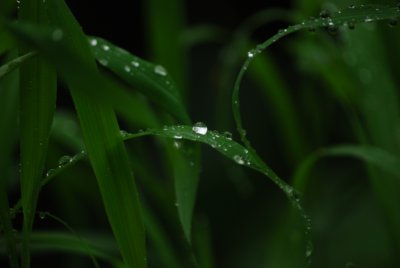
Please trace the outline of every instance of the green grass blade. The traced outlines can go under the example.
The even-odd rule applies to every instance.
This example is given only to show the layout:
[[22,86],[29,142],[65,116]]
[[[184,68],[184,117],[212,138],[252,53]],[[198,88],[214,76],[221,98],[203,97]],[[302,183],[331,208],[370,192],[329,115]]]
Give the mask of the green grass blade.
[[1,79],[8,74],[19,67],[22,64],[36,54],[32,52],[31,52],[16,58],[9,62],[1,66],[0,67],[0,79]]
[[162,0],[149,0],[144,2],[145,22],[147,27],[148,43],[153,61],[161,64],[170,70],[172,76],[175,80],[180,90],[182,90],[181,94],[186,97],[189,92],[187,88],[188,84],[186,80],[188,76],[187,73],[187,62],[188,54],[182,41],[182,36],[185,25],[185,1],[179,0],[171,0],[167,2]]
[[110,70],[120,78],[144,94],[151,100],[165,109],[183,123],[187,123],[190,121],[183,104],[178,89],[165,68],[160,65],[156,65],[132,55],[126,51],[101,38],[89,38],[91,47],[94,54],[99,63]]
[[[23,268],[30,268],[30,259],[29,238],[33,223],[41,181],[45,164],[51,125],[56,104],[57,83],[55,69],[39,56],[23,64],[20,69],[20,133],[21,191],[22,205],[24,218],[23,227],[23,240],[21,254],[21,264]],[[48,19],[41,0],[23,1],[19,11],[19,20],[29,21],[33,23],[48,24]],[[24,48],[20,50],[20,54],[24,55],[31,50]]]
[[[129,165],[128,158],[120,136],[117,121],[111,105],[107,100],[109,90],[107,80],[102,79],[99,75],[86,38],[81,31],[80,27],[64,3],[60,1],[50,1],[45,4],[56,30],[52,31],[29,24],[9,25],[14,34],[34,46],[54,64],[67,82],[79,117],[85,143],[99,186],[102,195],[108,218],[117,241],[120,247],[123,258],[128,267],[146,267],[146,260],[144,230],[141,215],[138,195]],[[86,79],[82,79],[82,73],[86,74]],[[76,66],[80,67],[79,73],[76,70]]]
[[[18,115],[18,73],[15,72],[0,80],[0,107],[0,116],[1,128],[5,131],[0,131],[0,146],[1,150],[0,159],[0,224],[2,228],[1,232],[3,233],[10,265],[11,268],[15,268],[19,267],[18,258],[12,224],[10,216],[10,210],[8,196],[8,181],[13,148],[16,144],[17,140],[18,126],[17,121],[13,116]],[[15,56],[17,53],[10,53],[10,56]]]
[[[86,235],[81,239],[70,233],[48,231],[44,232],[37,231],[31,233],[31,244],[32,252],[35,254],[58,252],[76,254],[90,257],[90,255],[103,260],[114,265],[121,262],[117,245],[112,237],[108,235]],[[4,251],[3,243],[0,239],[0,248]]]
[[[400,159],[396,155],[377,147],[362,145],[337,145],[333,147],[320,149],[320,150],[306,158],[299,166],[294,174],[293,181],[293,186],[297,189],[302,192],[305,190],[310,178],[309,173],[318,160],[325,157],[350,157],[358,159],[366,163],[379,168],[384,171],[395,176],[400,176]],[[384,180],[384,177],[380,178]]]

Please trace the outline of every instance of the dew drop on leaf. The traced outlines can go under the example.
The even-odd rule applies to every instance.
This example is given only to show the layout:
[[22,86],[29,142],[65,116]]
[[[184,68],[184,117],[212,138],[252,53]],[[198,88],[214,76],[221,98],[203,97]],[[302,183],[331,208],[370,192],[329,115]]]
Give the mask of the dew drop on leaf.
[[93,39],[90,40],[90,45],[92,46],[96,46],[98,42],[97,41],[97,40],[93,38]]
[[195,132],[197,134],[204,135],[206,134],[208,130],[207,126],[203,123],[202,122],[198,122],[194,124],[192,128],[193,132]]
[[322,10],[319,15],[321,18],[329,18],[330,16],[330,12],[326,10]]
[[159,75],[164,76],[168,75],[167,74],[167,71],[166,70],[163,66],[159,65],[156,65],[154,68],[154,72]]
[[102,47],[104,51],[106,51],[110,50],[110,47],[107,45],[105,43]]
[[240,155],[235,155],[233,158],[236,163],[240,165],[243,165],[245,163],[243,159]]
[[43,220],[44,219],[46,218],[46,213],[44,212],[39,212],[39,218]]
[[71,157],[67,155],[63,156],[59,159],[58,164],[59,166],[63,166],[67,164],[71,161]]
[[135,67],[139,67],[140,66],[139,62],[135,61],[131,61],[131,65]]
[[131,70],[131,68],[130,67],[126,65],[125,67],[124,65],[124,69],[126,72],[130,72]]
[[63,32],[61,29],[57,29],[53,31],[52,34],[52,40],[55,41],[60,41],[62,38],[64,33]]

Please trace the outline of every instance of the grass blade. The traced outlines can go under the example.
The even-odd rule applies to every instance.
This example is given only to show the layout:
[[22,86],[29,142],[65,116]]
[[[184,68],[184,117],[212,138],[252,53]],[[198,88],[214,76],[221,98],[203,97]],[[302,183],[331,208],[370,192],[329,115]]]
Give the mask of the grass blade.
[[190,121],[182,102],[176,86],[165,68],[160,65],[156,65],[132,55],[126,51],[101,38],[89,38],[91,47],[94,54],[99,63],[110,70],[121,79],[145,95],[151,100],[163,108],[183,123],[187,123]]
[[[57,83],[55,69],[47,63],[42,57],[39,56],[23,64],[20,69],[20,121],[21,127],[20,135],[21,189],[22,205],[24,218],[23,227],[23,239],[21,255],[21,264],[23,268],[30,268],[30,259],[29,238],[33,223],[40,187],[41,180],[45,164],[51,125],[56,104]],[[19,16],[19,20],[29,21],[35,23],[48,24],[48,19],[41,1],[24,1],[20,8]],[[23,48],[20,52],[22,56],[30,52],[29,49]]]
[[14,59],[6,64],[0,66],[0,79],[1,79],[8,74],[17,68],[22,64],[36,54],[32,52],[30,52],[26,54]]
[[[4,237],[7,253],[9,257],[9,263],[11,268],[19,268],[17,251],[16,250],[16,242],[14,236],[12,222],[10,216],[10,210],[8,196],[8,181],[11,163],[11,159],[13,148],[16,144],[17,140],[18,126],[17,122],[12,115],[16,115],[18,111],[18,73],[15,72],[0,80],[0,88],[4,89],[0,91],[0,120],[3,131],[0,131],[0,146],[1,150],[0,159],[0,223]],[[16,55],[15,51],[9,54],[10,58]]]

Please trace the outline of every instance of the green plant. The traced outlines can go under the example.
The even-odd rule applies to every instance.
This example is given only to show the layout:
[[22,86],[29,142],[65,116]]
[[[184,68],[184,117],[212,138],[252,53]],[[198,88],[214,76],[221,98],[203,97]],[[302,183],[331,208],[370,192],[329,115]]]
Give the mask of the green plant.
[[[0,27],[1,52],[5,63],[0,69],[1,147],[0,221],[5,255],[9,256],[10,267],[31,267],[31,252],[57,250],[90,256],[95,267],[101,266],[100,259],[116,267],[214,267],[219,264],[231,267],[288,267],[311,266],[313,244],[328,252],[330,247],[324,244],[324,224],[330,220],[313,203],[321,193],[311,179],[310,170],[320,158],[327,156],[353,156],[366,163],[366,172],[356,164],[358,173],[369,177],[370,190],[381,205],[380,210],[371,205],[375,214],[383,213],[375,225],[386,228],[371,241],[385,246],[376,259],[376,264],[396,267],[399,261],[396,253],[400,248],[400,234],[398,130],[399,125],[398,96],[389,66],[385,60],[376,30],[362,30],[362,24],[384,20],[393,26],[400,13],[399,6],[367,5],[351,6],[331,14],[324,10],[318,18],[312,18],[282,30],[254,48],[249,36],[265,19],[278,14],[289,20],[296,20],[295,15],[284,11],[261,13],[246,21],[224,48],[226,57],[221,75],[221,91],[217,99],[216,126],[221,132],[211,130],[203,123],[193,124],[185,104],[190,102],[189,80],[186,72],[188,48],[176,41],[183,30],[182,3],[172,0],[169,7],[177,14],[174,18],[163,15],[163,1],[149,1],[147,8],[153,53],[166,67],[146,61],[101,38],[86,36],[63,0],[23,1],[19,7],[17,22],[8,16],[13,4],[5,1]],[[280,211],[266,232],[261,224],[254,229],[257,235],[247,233],[242,247],[229,249],[242,252],[227,261],[213,252],[215,235],[207,223],[209,217],[195,218],[193,230],[192,223],[201,166],[200,143],[204,143],[231,161],[221,160],[228,176],[230,168],[236,168],[230,176],[242,191],[246,186],[246,176],[258,176],[253,173],[244,173],[242,167],[249,168],[272,180],[285,195],[292,206],[277,205]],[[286,162],[281,167],[290,167],[294,172],[283,172],[283,178],[293,173],[293,182],[281,179],[269,166],[250,144],[243,126],[239,95],[246,72],[264,97],[263,103],[271,106],[279,123],[270,125],[283,133],[277,151]],[[262,52],[283,37],[298,31],[325,28],[332,34],[338,34],[339,27],[344,27],[338,40],[320,33],[322,47],[308,36],[299,38],[290,48],[307,56],[307,62],[299,64],[303,69],[299,92],[293,93],[304,101],[305,115],[298,114],[286,81],[272,62],[271,55]],[[328,96],[340,103],[343,115],[348,117],[346,136],[353,144],[332,146],[325,149],[327,134],[306,130],[305,124],[322,128],[324,120],[337,120],[340,116],[325,115],[315,119],[307,114],[330,103]],[[83,198],[96,200],[87,207],[102,203],[114,237],[98,232],[81,235],[75,228],[91,228],[78,216],[90,213],[70,198],[69,193],[78,193]],[[50,191],[59,195],[60,207],[70,211],[65,220],[42,209],[38,202],[49,182],[55,185]],[[67,87],[72,98],[77,118],[72,111],[62,111],[56,108],[57,78]],[[10,206],[8,178],[16,177],[11,168],[20,162],[20,186],[21,200]],[[316,251],[316,267],[344,266],[362,261],[362,253],[352,253],[347,265],[342,258],[327,261]],[[37,230],[33,226],[36,218],[54,220],[69,232]],[[242,145],[233,139],[224,107],[231,102],[234,120]],[[320,77],[328,93],[319,95],[312,91],[307,72]],[[347,166],[336,173],[328,166],[318,172],[319,176],[346,177],[353,169]],[[270,222],[269,213],[260,216],[238,221],[238,225]],[[205,41],[220,37],[223,30],[205,27]],[[186,40],[200,43],[202,31],[187,31]],[[319,220],[317,235],[311,233],[313,215]],[[253,249],[269,251],[257,259],[249,252]],[[328,204],[334,207],[344,202],[336,192],[331,191],[337,200]],[[232,99],[227,102],[228,83],[234,82]],[[237,76],[236,69],[245,51],[248,55]],[[257,212],[265,210],[254,199],[250,205]],[[252,131],[256,130],[262,119],[248,122]],[[355,199],[370,206],[372,193],[368,197]],[[21,230],[14,231],[17,219],[22,214]],[[154,136],[155,144],[146,144],[145,136]],[[18,143],[20,156],[16,161],[12,156]],[[88,171],[82,159],[88,159],[94,174]],[[366,217],[360,216],[348,224],[360,224]],[[226,196],[220,193],[209,202],[218,202]],[[348,248],[356,250],[365,246],[358,242]],[[303,201],[312,212],[310,218],[302,206]],[[350,53],[343,58],[337,51]],[[130,132],[119,129],[123,123]],[[334,253],[341,252],[334,242]],[[366,257],[363,268],[371,261]],[[269,208],[277,201],[271,198]],[[365,250],[376,250],[370,244]],[[96,180],[83,181],[87,176]],[[343,209],[347,214],[355,211]],[[314,135],[315,141],[306,138]],[[354,80],[353,73],[360,75]]]

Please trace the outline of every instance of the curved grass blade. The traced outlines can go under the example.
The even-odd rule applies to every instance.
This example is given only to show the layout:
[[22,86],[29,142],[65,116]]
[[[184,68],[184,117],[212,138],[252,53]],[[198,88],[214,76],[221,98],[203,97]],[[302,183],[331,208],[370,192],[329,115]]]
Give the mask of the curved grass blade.
[[14,59],[11,61],[1,66],[0,67],[0,79],[1,79],[8,74],[17,68],[22,64],[36,54],[34,52],[30,52],[26,54]]
[[[367,5],[362,5],[359,7],[352,6],[341,11],[336,12],[332,16],[305,21],[300,24],[290,26],[283,30],[279,30],[278,33],[248,52],[247,57],[239,72],[235,82],[232,97],[232,109],[237,129],[242,141],[252,157],[257,161],[259,165],[263,165],[263,162],[252,147],[249,141],[246,137],[246,132],[243,127],[240,112],[239,92],[241,83],[246,72],[250,64],[255,58],[260,53],[274,43],[285,36],[303,29],[314,29],[320,27],[327,27],[331,30],[337,30],[338,26],[377,21],[387,19],[391,19],[400,15],[400,9],[395,6]],[[310,226],[308,222],[310,220],[302,213],[302,209],[299,202],[296,202],[297,198],[294,198],[292,203],[303,217],[304,231],[308,233]],[[281,183],[279,177],[271,176],[270,177],[279,187]],[[291,199],[291,191],[286,191],[284,187],[280,187],[286,194]],[[306,253],[306,258],[310,257],[311,253],[307,248]],[[308,267],[310,264],[310,258],[308,261]],[[307,244],[310,244],[310,239]]]
[[293,180],[293,184],[295,188],[302,192],[304,191],[309,179],[308,174],[319,159],[326,157],[350,157],[358,159],[379,168],[384,171],[400,178],[400,159],[394,155],[380,148],[366,145],[338,145],[333,147],[320,149],[320,150],[306,158],[300,165],[294,175]]
[[[63,252],[63,253],[67,252],[80,255],[88,256],[92,255],[113,265],[121,263],[120,256],[117,245],[112,237],[108,235],[85,235],[84,238],[80,239],[74,235],[68,233],[48,231],[44,232],[37,231],[31,233],[31,248],[33,253]],[[2,240],[0,238],[0,250],[4,251]],[[17,237],[19,243],[21,238]]]
[[[43,55],[56,66],[68,84],[80,121],[86,147],[89,153],[89,157],[97,179],[110,224],[120,248],[124,260],[127,266],[141,268],[146,267],[146,257],[144,229],[141,217],[139,199],[135,183],[133,179],[124,145],[119,134],[119,130],[115,114],[110,103],[108,82],[99,75],[86,38],[83,34],[80,27],[64,2],[56,0],[43,3],[48,9],[49,15],[54,25],[59,27],[52,31],[30,24],[23,23],[7,25],[11,32],[17,37],[32,45]],[[77,73],[76,66],[81,67]]]
[[156,65],[132,55],[126,51],[101,38],[96,38],[92,37],[89,40],[94,55],[100,64],[109,69],[124,81],[133,86],[151,100],[162,107],[176,118],[183,123],[190,123],[189,117],[185,110],[184,106],[177,88],[164,67],[160,65]]
[[[123,131],[122,135],[125,140],[135,138],[146,136],[159,136],[173,139],[177,142],[179,142],[183,139],[203,143],[209,145],[223,155],[232,160],[238,165],[242,165],[257,171],[273,180],[284,192],[288,197],[294,207],[300,214],[306,225],[305,235],[308,240],[310,233],[310,221],[300,205],[299,201],[299,197],[297,193],[293,188],[278,177],[272,169],[249,152],[250,151],[238,143],[232,140],[230,136],[213,131],[207,131],[200,133],[191,126],[181,125],[175,126],[166,126],[161,129],[151,129],[135,134],[130,134]],[[307,243],[306,256],[310,257],[312,250],[312,245]],[[85,156],[83,151],[74,157],[74,159],[78,160]],[[47,181],[53,178],[51,175]]]

